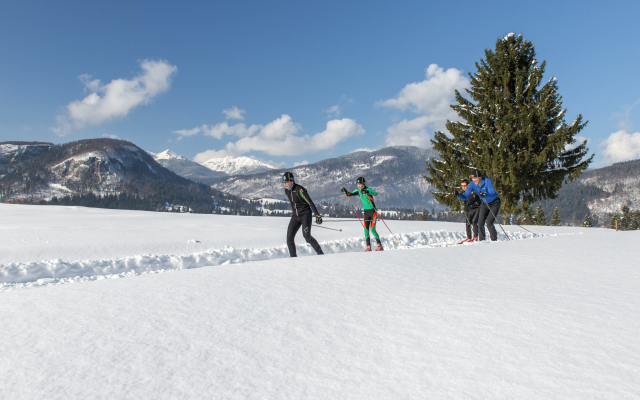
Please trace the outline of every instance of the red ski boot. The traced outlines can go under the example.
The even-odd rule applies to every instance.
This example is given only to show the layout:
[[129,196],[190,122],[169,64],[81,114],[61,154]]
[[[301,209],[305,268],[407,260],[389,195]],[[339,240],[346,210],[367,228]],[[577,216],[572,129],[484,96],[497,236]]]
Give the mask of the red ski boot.
[[478,241],[477,237],[472,237],[474,238],[468,241],[470,242],[477,242]]
[[365,250],[365,252],[367,252],[371,251],[371,247],[372,246],[368,245]]
[[378,247],[374,250],[377,251],[382,251],[384,250],[381,244],[378,244]]

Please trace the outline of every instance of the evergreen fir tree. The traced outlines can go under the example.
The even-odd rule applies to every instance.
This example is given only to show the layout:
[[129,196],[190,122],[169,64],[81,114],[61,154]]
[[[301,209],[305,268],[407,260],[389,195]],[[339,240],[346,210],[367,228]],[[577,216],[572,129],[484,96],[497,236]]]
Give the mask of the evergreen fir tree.
[[608,228],[612,229],[616,229],[620,230],[621,229],[620,218],[620,214],[616,212],[612,217],[608,226]]
[[618,229],[621,230],[629,230],[632,224],[631,220],[632,216],[630,209],[628,206],[625,205],[621,207],[622,215],[620,216],[620,220],[618,225]]
[[432,193],[437,201],[455,210],[462,210],[462,203],[451,193],[461,179],[468,177],[471,169],[478,168],[493,181],[495,188],[501,197],[503,215],[519,213],[519,202],[529,203],[548,198],[554,198],[564,181],[571,181],[577,178],[592,161],[594,155],[583,160],[587,155],[586,141],[574,147],[575,137],[587,124],[580,115],[568,125],[565,121],[561,98],[555,78],[551,78],[546,84],[541,84],[547,62],[538,63],[535,58],[534,46],[520,35],[509,34],[505,38],[497,39],[495,50],[485,49],[485,58],[476,63],[477,73],[470,74],[471,88],[465,91],[471,96],[470,101],[456,91],[457,104],[451,106],[463,122],[447,121],[446,127],[451,136],[439,131],[435,132],[432,144],[439,153],[439,159],[432,159],[427,165],[428,176],[422,175],[435,189]]
[[520,215],[519,213],[516,219],[516,224],[521,225],[533,225],[534,223],[534,215],[533,208],[527,204],[526,203],[522,205],[518,208],[522,211]]
[[543,208],[541,204],[537,206],[535,214],[533,218],[533,221],[535,225],[547,225],[547,221],[545,213]]
[[520,225],[532,225],[534,224],[534,220],[533,211],[532,207],[525,203],[520,207],[523,211],[523,215],[522,216]]
[[586,214],[582,221],[581,227],[593,227],[592,221],[590,215],[588,214]]
[[550,223],[550,225],[555,226],[560,226],[561,224],[561,218],[557,206],[553,211]]
[[639,230],[640,228],[640,210],[637,210],[632,212],[631,220],[631,224],[630,229],[633,230]]

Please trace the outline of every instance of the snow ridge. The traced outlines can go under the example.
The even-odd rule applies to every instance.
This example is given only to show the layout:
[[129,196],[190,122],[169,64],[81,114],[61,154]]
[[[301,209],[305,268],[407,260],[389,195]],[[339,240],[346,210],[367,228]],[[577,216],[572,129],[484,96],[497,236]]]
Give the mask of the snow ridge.
[[[225,247],[221,249],[212,249],[192,254],[176,255],[161,255],[149,254],[113,259],[66,261],[60,259],[23,263],[15,263],[0,265],[0,291],[106,279],[115,279],[123,277],[220,265],[235,264],[273,259],[288,258],[289,254],[286,244],[278,247],[262,248],[241,248]],[[461,232],[442,230],[424,231],[398,235],[398,242],[391,238],[381,238],[385,251],[390,251],[417,248],[442,247],[455,244],[467,237]],[[364,249],[362,236],[339,240],[320,243],[325,254],[360,252]],[[511,239],[518,240],[558,235],[537,234],[516,232],[509,235]],[[298,256],[316,255],[310,245],[298,245]],[[486,245],[492,242],[477,242],[464,245]],[[508,240],[500,233],[498,241]]]
[[169,149],[168,149],[164,151],[156,154],[153,154],[153,158],[156,160],[162,160],[173,159],[186,160],[186,158],[185,157],[174,152]]
[[270,170],[277,168],[266,163],[246,157],[234,157],[229,156],[222,158],[212,158],[200,164],[214,171],[224,172],[229,175],[253,174]]

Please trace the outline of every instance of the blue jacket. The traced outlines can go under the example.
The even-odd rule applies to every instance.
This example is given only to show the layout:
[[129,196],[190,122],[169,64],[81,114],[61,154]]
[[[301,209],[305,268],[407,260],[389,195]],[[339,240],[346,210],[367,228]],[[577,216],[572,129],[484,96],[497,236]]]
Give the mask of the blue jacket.
[[500,198],[495,189],[491,180],[487,177],[483,177],[480,186],[476,185],[475,182],[469,182],[467,190],[463,193],[458,195],[458,198],[462,200],[466,200],[472,192],[476,192],[480,197],[480,193],[486,193],[486,197],[482,199],[485,203],[490,203]]

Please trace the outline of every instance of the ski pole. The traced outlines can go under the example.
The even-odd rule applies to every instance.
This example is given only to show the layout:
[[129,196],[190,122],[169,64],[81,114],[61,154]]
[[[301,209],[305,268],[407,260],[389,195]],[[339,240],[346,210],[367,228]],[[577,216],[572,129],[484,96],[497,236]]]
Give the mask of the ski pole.
[[325,227],[323,227],[319,225],[314,225],[318,228],[327,229],[329,230],[340,231],[341,233],[342,229],[336,229]]
[[364,223],[361,221],[356,209],[355,208],[351,202],[350,199],[350,197],[345,194],[350,204],[358,218],[358,219],[363,227],[364,229]]
[[[464,213],[468,224],[469,224],[471,230],[472,228],[473,230],[473,226],[469,220],[467,213],[466,212]],[[460,202],[464,202],[460,199],[459,200]],[[466,232],[465,233],[466,235]]]
[[[482,196],[479,196],[483,202],[487,205],[487,207],[493,216],[495,221],[497,222],[497,218],[489,206],[489,205],[486,201]],[[511,240],[502,226],[499,222],[498,223],[508,240]],[[478,227],[479,229],[481,228],[479,227]]]
[[376,212],[378,216],[387,228],[394,238],[397,243],[398,240],[388,226],[384,220],[381,216],[379,212],[375,206],[367,196],[365,194],[364,198],[365,197],[369,203],[373,208]]
[[523,229],[528,232],[534,234],[538,234],[536,233],[535,233],[517,224],[512,224],[515,225]]
[[384,220],[380,215],[377,209],[376,210],[376,214],[377,212],[378,216],[385,225],[394,238],[397,243],[398,240],[388,226]]

